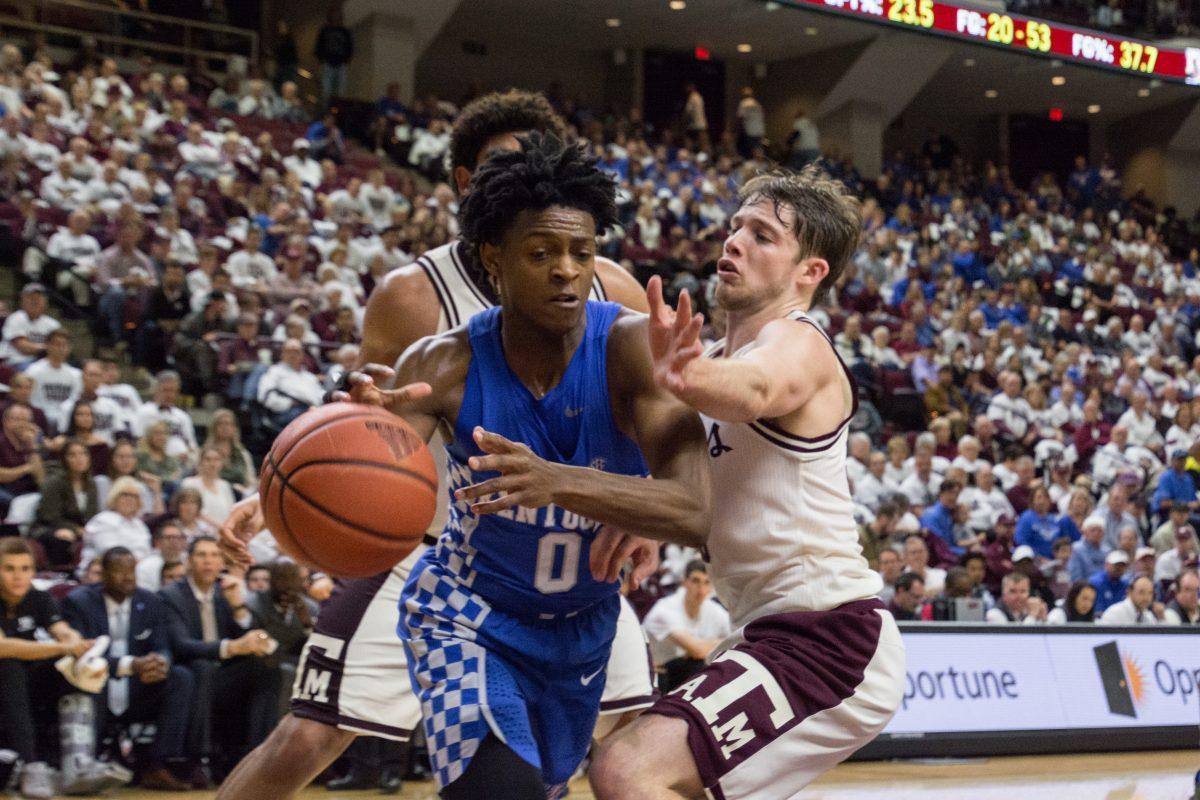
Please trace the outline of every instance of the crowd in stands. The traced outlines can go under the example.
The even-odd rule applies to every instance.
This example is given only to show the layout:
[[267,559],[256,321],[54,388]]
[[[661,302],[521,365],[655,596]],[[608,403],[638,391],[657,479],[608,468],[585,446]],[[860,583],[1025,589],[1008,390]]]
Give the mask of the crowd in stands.
[[1005,4],[1007,10],[1029,16],[1065,22],[1079,26],[1096,28],[1105,31],[1148,38],[1186,36],[1193,35],[1200,27],[1200,5],[1191,0],[1079,0],[1009,0]]
[[[312,121],[293,89],[246,76],[205,83],[152,69],[124,75],[111,59],[61,66],[8,45],[0,53],[0,220],[23,286],[3,325],[0,507],[9,537],[1,539],[0,732],[29,764],[61,763],[63,782],[79,791],[116,781],[112,731],[154,728],[134,759],[144,787],[203,785],[261,740],[277,717],[299,649],[332,582],[279,557],[268,533],[251,545],[263,569],[242,578],[226,574],[212,536],[234,501],[256,485],[256,460],[275,432],[320,399],[357,357],[365,301],[384,274],[457,236],[456,199],[444,169],[455,105],[433,97],[406,105],[394,88],[378,103],[371,144],[405,170],[352,148],[332,111]],[[886,160],[881,176],[865,181],[849,160],[821,150],[818,126],[800,114],[786,143],[766,140],[761,105],[747,89],[732,128],[710,136],[700,93],[683,98],[680,130],[656,130],[637,114],[603,114],[550,92],[571,128],[619,183],[621,229],[605,237],[601,251],[642,280],[661,274],[674,297],[687,288],[708,318],[705,337],[720,336],[721,315],[711,302],[716,259],[742,182],[771,166],[816,164],[863,196],[863,240],[826,307],[814,310],[855,380],[859,403],[850,443],[849,476],[864,552],[885,581],[885,598],[899,620],[979,619],[999,623],[1198,624],[1196,519],[1200,514],[1200,281],[1196,229],[1123,186],[1115,168],[1082,159],[1063,182],[1048,172],[1030,186],[1017,186],[1003,164],[971,165],[944,138]],[[665,681],[682,683],[729,630],[696,552],[668,546],[660,576],[632,591]],[[94,630],[124,632],[110,656],[98,738],[86,752],[61,753],[50,726],[79,722],[73,688],[86,683]],[[57,319],[63,309],[96,319],[94,358]],[[24,793],[44,798],[54,785],[39,767]],[[154,375],[146,397],[128,382],[130,374]],[[72,657],[61,681],[47,657]]]

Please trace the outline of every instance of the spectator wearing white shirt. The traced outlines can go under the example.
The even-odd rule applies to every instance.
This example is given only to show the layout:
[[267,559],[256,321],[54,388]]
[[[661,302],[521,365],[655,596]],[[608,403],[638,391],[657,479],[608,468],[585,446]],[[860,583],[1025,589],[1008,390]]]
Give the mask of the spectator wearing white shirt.
[[846,460],[847,468],[847,474],[852,484],[856,484],[867,471],[867,464],[871,452],[871,441],[869,436],[862,432],[855,432],[849,435],[848,448],[848,455]]
[[88,183],[100,174],[100,164],[91,154],[92,146],[88,140],[78,135],[71,139],[68,152],[64,156],[70,163],[73,176],[79,181],[84,184]]
[[1131,582],[1125,599],[1110,606],[1105,610],[1099,621],[1100,624],[1129,626],[1134,625],[1154,625],[1159,623],[1154,607],[1154,596],[1153,581],[1145,575],[1139,575]]
[[1030,420],[1033,412],[1027,401],[1021,395],[1021,378],[1016,372],[1005,372],[1000,379],[1001,392],[994,396],[987,410],[987,415],[997,426],[1001,435],[1006,435],[1013,440],[1023,443],[1031,433]]
[[161,239],[166,240],[168,247],[168,259],[185,265],[189,267],[198,263],[199,257],[197,246],[194,238],[190,232],[180,226],[179,214],[176,208],[169,206],[163,209],[159,219],[160,224],[154,233]]
[[302,344],[298,339],[288,338],[281,349],[280,362],[267,369],[259,383],[258,390],[258,401],[275,415],[277,424],[282,427],[309,408],[320,404],[325,393],[318,376],[304,369],[304,353]]
[[197,474],[184,479],[180,485],[181,489],[191,488],[197,491],[201,498],[201,513],[203,517],[218,523],[225,520],[236,501],[230,483],[219,476],[226,460],[225,455],[216,446],[207,446],[201,449]]
[[366,209],[367,222],[378,231],[382,232],[392,225],[392,214],[394,209],[408,207],[408,202],[402,196],[398,195],[386,184],[383,170],[376,169],[371,171],[368,176],[368,181],[362,186],[361,197]]
[[25,372],[35,383],[30,403],[45,414],[48,421],[59,430],[64,429],[66,421],[61,416],[62,405],[71,398],[79,394],[82,387],[82,371],[66,362],[72,350],[70,335],[63,328],[52,332],[48,337],[45,357],[31,364]]
[[931,598],[941,593],[945,587],[946,571],[942,569],[928,566],[929,554],[928,546],[921,534],[911,534],[904,539],[904,556],[905,572],[917,575],[924,583],[926,599]]
[[447,123],[441,119],[433,119],[427,129],[419,129],[415,132],[414,141],[410,150],[408,160],[410,164],[431,179],[440,178],[443,170],[442,162],[449,148],[450,140],[450,132]]
[[1149,412],[1148,405],[1149,399],[1146,393],[1136,390],[1132,395],[1130,407],[1117,419],[1117,425],[1125,427],[1128,431],[1128,440],[1130,444],[1145,448],[1154,448],[1160,446],[1163,440],[1157,429],[1157,421],[1154,415]]
[[95,558],[112,547],[121,546],[128,548],[138,560],[148,556],[152,551],[150,531],[139,516],[142,510],[142,490],[135,478],[123,477],[114,481],[106,496],[106,510],[99,513],[86,524],[83,537],[83,548],[80,561],[82,571]]
[[113,398],[99,394],[103,385],[104,369],[103,363],[95,359],[90,359],[84,362],[81,372],[81,384],[80,391],[69,398],[61,406],[59,417],[64,423],[70,419],[71,411],[77,402],[86,402],[91,404],[94,417],[93,433],[110,445],[114,445],[117,434],[130,434],[131,424],[129,417],[121,406]]
[[947,458],[937,455],[938,439],[936,434],[931,431],[926,431],[916,436],[912,457],[908,458],[906,464],[911,469],[915,464],[916,454],[926,453],[930,455],[932,468],[938,476],[943,477],[951,465],[951,461]]
[[55,166],[63,155],[61,151],[49,140],[50,130],[46,122],[35,120],[30,126],[30,135],[21,137],[22,150],[26,160],[42,173],[50,173],[54,171]]
[[307,139],[298,138],[293,141],[293,154],[283,159],[283,166],[287,171],[296,175],[304,185],[310,188],[315,188],[320,185],[322,176],[320,163],[310,156],[310,144]]
[[1112,428],[1109,442],[1097,450],[1093,459],[1092,474],[1095,485],[1101,488],[1111,486],[1121,475],[1131,475],[1135,485],[1143,484],[1148,474],[1157,472],[1161,467],[1161,463],[1149,449],[1133,444],[1130,440],[1129,428],[1119,423]]
[[68,225],[64,228],[60,228],[52,235],[47,244],[46,255],[65,264],[69,268],[59,273],[57,283],[59,288],[75,291],[75,299],[83,304],[88,300],[87,287],[78,278],[89,278],[94,270],[96,259],[101,252],[99,242],[87,232],[91,222],[91,216],[84,209],[75,209],[68,218]]
[[933,470],[933,456],[927,452],[920,452],[914,458],[914,469],[911,475],[900,484],[900,491],[906,495],[914,506],[922,509],[937,502],[937,493],[943,479]]
[[193,424],[190,417],[177,403],[181,382],[179,373],[168,370],[159,373],[156,378],[152,400],[142,405],[134,416],[133,429],[134,435],[140,438],[153,423],[160,420],[165,421],[170,432],[167,448],[167,454],[188,463],[194,463],[198,447]]
[[327,196],[324,203],[327,218],[340,224],[345,223],[357,224],[365,217],[367,208],[362,192],[362,179],[353,176],[347,183],[345,188],[334,191]]
[[1176,582],[1174,598],[1165,608],[1162,623],[1169,625],[1200,625],[1200,602],[1198,602],[1198,590],[1200,590],[1200,575],[1193,569],[1182,574]]
[[1157,348],[1153,335],[1145,329],[1145,319],[1139,314],[1134,314],[1129,321],[1129,328],[1121,337],[1122,344],[1132,350],[1140,358],[1147,356]]
[[2,332],[3,346],[3,360],[16,365],[31,363],[45,354],[48,335],[61,327],[61,323],[47,313],[46,289],[42,284],[34,282],[26,285],[21,292],[19,309],[8,316],[4,323]]
[[85,197],[87,202],[97,207],[109,217],[113,217],[121,205],[129,201],[131,197],[130,189],[119,179],[119,165],[114,161],[108,160],[103,163],[101,174],[87,184]]
[[729,635],[731,630],[728,612],[716,602],[712,595],[712,585],[703,561],[693,560],[686,566],[683,584],[675,593],[657,601],[645,618],[643,626],[651,642],[651,651],[656,669],[662,674],[660,690],[669,692],[687,680],[704,667],[705,661],[719,643]]
[[135,571],[137,585],[141,588],[156,592],[162,587],[161,576],[164,565],[170,563],[186,563],[187,537],[175,521],[169,521],[159,525],[152,535],[153,552],[140,560]]
[[70,160],[65,155],[58,159],[55,170],[42,179],[39,189],[39,198],[50,207],[70,211],[84,205],[88,199],[87,185],[74,177]]
[[891,332],[886,326],[879,325],[873,329],[871,335],[871,346],[867,353],[868,359],[873,366],[881,369],[900,370],[905,368],[905,363],[897,351],[890,346]]
[[1169,452],[1178,449],[1190,450],[1193,444],[1200,439],[1200,425],[1196,424],[1191,404],[1186,402],[1180,404],[1173,417],[1173,423],[1166,433],[1164,439],[1164,449]]
[[744,158],[750,158],[755,148],[759,146],[766,134],[765,127],[765,115],[761,103],[754,97],[753,88],[746,85],[742,90],[742,98],[738,105],[736,113],[740,123],[740,128],[738,140],[738,152]]
[[102,385],[97,391],[97,395],[114,400],[130,420],[141,405],[141,396],[130,384],[121,382],[120,367],[116,362],[111,360],[102,362],[104,376]]
[[1002,515],[1017,516],[1011,502],[995,480],[992,466],[986,462],[981,462],[975,473],[974,485],[965,488],[959,499],[960,504],[965,504],[969,510],[967,526],[972,530],[978,532],[987,532],[993,530],[997,521]]
[[414,262],[413,256],[400,247],[402,228],[398,226],[391,226],[383,229],[380,235],[378,247],[365,253],[366,264],[358,267],[359,272],[368,272],[371,261],[378,258],[382,258],[385,265],[383,273]]
[[899,485],[912,474],[913,467],[909,455],[909,450],[906,438],[900,433],[890,438],[887,443],[887,463],[885,467],[885,476],[890,480]]
[[178,150],[183,169],[205,180],[211,180],[216,178],[221,161],[221,154],[219,148],[205,139],[203,126],[196,121],[188,125],[185,141],[179,143]]
[[1195,562],[1197,558],[1197,553],[1194,547],[1194,533],[1190,526],[1181,526],[1175,530],[1175,547],[1157,556],[1154,572],[1154,581],[1160,583],[1174,581],[1187,569],[1187,565]]
[[990,463],[980,457],[982,446],[977,437],[967,434],[959,438],[957,445],[958,454],[951,462],[951,467],[960,469],[971,477],[975,476],[979,468],[986,465],[990,468]]
[[251,289],[260,293],[266,292],[271,282],[278,273],[275,265],[271,258],[261,251],[263,236],[262,229],[257,226],[251,226],[246,232],[242,249],[230,255],[225,264],[225,270],[230,274],[233,286],[242,289]]
[[875,512],[884,500],[900,491],[900,487],[886,476],[886,456],[880,451],[874,451],[869,455],[866,472],[854,484],[854,500]]
[[992,624],[1018,624],[1029,625],[1046,623],[1049,612],[1045,602],[1039,597],[1030,595],[1030,580],[1028,576],[1018,572],[1013,572],[1003,577],[1001,584],[1001,595],[1000,602],[986,613],[985,621]]

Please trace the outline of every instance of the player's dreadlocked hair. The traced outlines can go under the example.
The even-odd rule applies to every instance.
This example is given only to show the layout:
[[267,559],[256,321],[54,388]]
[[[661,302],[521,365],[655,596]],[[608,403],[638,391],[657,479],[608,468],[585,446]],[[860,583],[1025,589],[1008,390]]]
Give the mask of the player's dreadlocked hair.
[[739,193],[739,206],[766,200],[773,202],[776,216],[783,222],[780,212],[781,206],[791,206],[795,214],[795,223],[790,226],[799,243],[801,258],[816,257],[826,260],[830,271],[818,286],[813,298],[813,306],[827,301],[832,288],[842,275],[858,243],[861,231],[861,213],[858,201],[849,192],[843,184],[810,165],[798,173],[782,170],[758,175],[747,182]]
[[490,139],[501,134],[536,132],[552,133],[564,141],[566,137],[566,125],[542,94],[512,89],[507,91],[487,94],[467,103],[454,122],[450,143],[451,169],[461,166],[472,172],[476,169],[480,151]]
[[610,175],[598,169],[596,160],[579,145],[566,145],[554,135],[534,133],[520,139],[521,150],[495,153],[475,172],[470,189],[460,207],[459,218],[462,237],[477,259],[481,243],[498,244],[521,211],[542,210],[556,206],[573,208],[591,213],[599,236],[618,223],[615,199],[615,183]]

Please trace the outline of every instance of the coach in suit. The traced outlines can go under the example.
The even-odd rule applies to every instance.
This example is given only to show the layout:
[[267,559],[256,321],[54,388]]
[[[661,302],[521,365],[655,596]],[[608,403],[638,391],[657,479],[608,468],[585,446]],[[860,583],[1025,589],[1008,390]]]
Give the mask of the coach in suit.
[[102,731],[115,718],[126,722],[155,723],[156,733],[143,762],[139,764],[143,789],[184,790],[189,787],[174,777],[164,766],[171,760],[179,760],[183,756],[188,712],[193,690],[193,676],[187,669],[171,663],[166,607],[155,594],[136,587],[136,560],[129,549],[117,546],[102,555],[102,583],[79,587],[66,597],[63,604],[64,616],[71,626],[89,640],[106,634],[113,639],[108,652],[110,678],[105,693],[97,697]]
[[188,548],[188,576],[159,591],[168,609],[170,643],[175,659],[193,672],[196,685],[190,723],[191,754],[209,759],[218,779],[246,753],[262,741],[277,721],[280,670],[267,659],[274,642],[263,630],[249,630],[253,616],[243,603],[244,585],[241,579],[221,574],[224,564],[215,539],[199,536]]

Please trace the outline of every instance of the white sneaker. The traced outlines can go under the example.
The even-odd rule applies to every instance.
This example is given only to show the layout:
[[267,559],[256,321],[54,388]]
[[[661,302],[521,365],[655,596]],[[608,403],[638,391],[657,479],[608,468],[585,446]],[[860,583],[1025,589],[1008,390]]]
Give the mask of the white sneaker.
[[33,762],[25,765],[21,773],[20,792],[22,796],[31,800],[48,800],[54,796],[54,788],[51,770],[45,762]]
[[132,780],[132,773],[120,764],[93,761],[78,769],[67,772],[64,777],[61,793],[67,795],[84,796],[98,794],[108,790],[126,785]]

